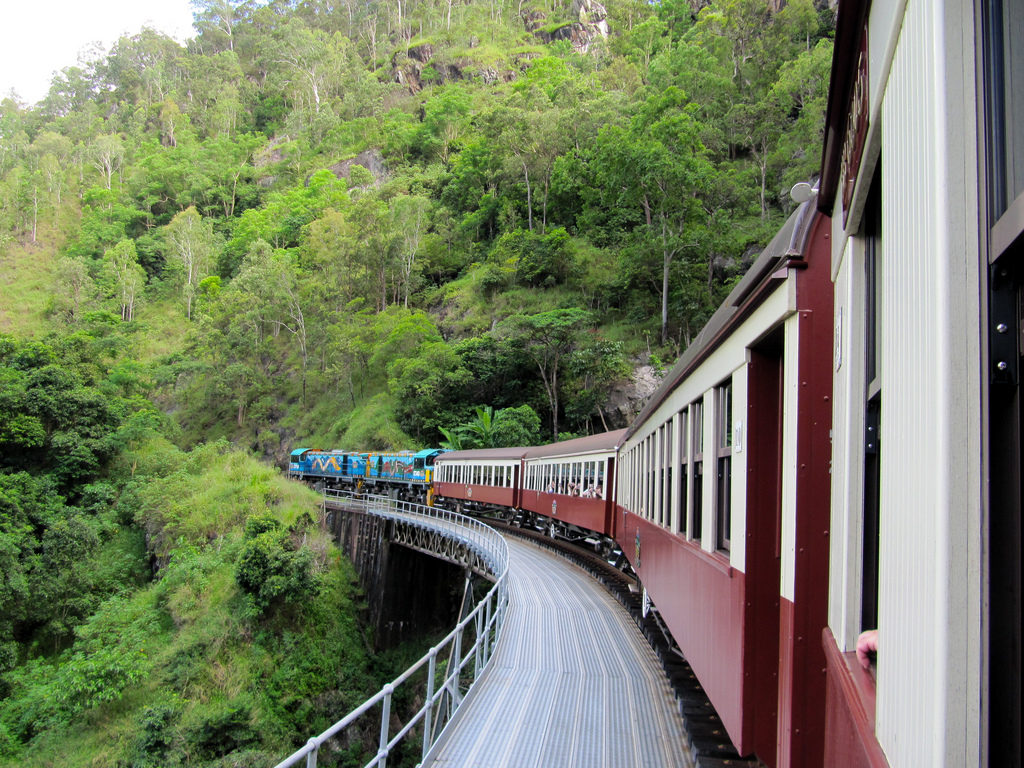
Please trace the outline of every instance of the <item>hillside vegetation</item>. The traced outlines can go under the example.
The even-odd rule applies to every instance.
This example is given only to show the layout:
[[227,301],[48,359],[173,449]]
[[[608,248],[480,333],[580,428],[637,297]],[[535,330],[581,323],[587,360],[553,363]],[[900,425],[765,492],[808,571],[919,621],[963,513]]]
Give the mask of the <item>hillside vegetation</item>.
[[197,36],[185,46],[145,28],[93,59],[61,70],[42,103],[0,102],[0,763],[45,765],[268,765],[377,686],[386,675],[360,622],[352,572],[319,528],[316,498],[255,458],[280,465],[295,446],[360,449],[533,444],[626,425],[634,370],[647,365],[656,373],[678,355],[791,208],[788,189],[812,176],[818,164],[835,11],[811,0],[610,0],[381,3],[195,0]]

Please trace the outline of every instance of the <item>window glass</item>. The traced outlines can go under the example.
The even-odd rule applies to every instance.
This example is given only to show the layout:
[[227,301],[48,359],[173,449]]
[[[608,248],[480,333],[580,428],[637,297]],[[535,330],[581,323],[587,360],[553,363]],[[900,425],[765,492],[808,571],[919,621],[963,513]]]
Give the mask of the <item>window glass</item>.
[[865,213],[862,233],[865,239],[864,281],[865,285],[865,366],[866,382],[864,460],[864,496],[861,629],[878,628],[879,485],[882,381],[881,361],[882,295],[882,216],[880,186],[880,172],[875,174]]
[[702,401],[696,401],[690,405],[692,428],[692,449],[693,487],[691,491],[691,539],[699,541],[702,535],[703,498],[703,414]]
[[723,551],[729,551],[731,547],[731,475],[732,453],[732,383],[730,378],[716,389],[716,399],[717,417],[716,422],[717,448],[716,527],[716,547]]
[[987,109],[990,199],[990,224],[995,223],[1024,191],[1024,131],[1019,130],[1024,121],[1024,47],[1018,44],[1024,37],[1024,9],[1019,2],[1011,0],[988,0],[984,5],[985,65],[986,105]]
[[678,413],[679,430],[678,439],[679,461],[676,493],[679,505],[679,513],[677,517],[677,532],[684,535],[687,530],[688,498],[687,490],[688,486],[689,460],[688,445],[689,441],[688,422],[688,413],[686,407]]

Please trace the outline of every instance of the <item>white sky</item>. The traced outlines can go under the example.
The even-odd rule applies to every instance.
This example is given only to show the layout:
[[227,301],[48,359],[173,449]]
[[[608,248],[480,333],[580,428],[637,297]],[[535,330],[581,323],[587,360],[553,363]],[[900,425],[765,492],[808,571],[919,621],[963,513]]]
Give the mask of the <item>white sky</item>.
[[121,35],[137,33],[143,26],[152,27],[182,42],[194,36],[189,0],[0,0],[0,98],[7,97],[13,88],[23,102],[33,105],[46,96],[54,73],[66,67],[78,64],[79,54],[98,42],[105,54]]

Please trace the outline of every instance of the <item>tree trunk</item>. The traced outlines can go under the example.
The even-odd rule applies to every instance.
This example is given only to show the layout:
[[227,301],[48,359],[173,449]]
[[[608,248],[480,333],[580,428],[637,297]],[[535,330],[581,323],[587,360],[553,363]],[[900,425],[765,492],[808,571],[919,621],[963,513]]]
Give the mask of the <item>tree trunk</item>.
[[665,250],[663,261],[662,297],[661,316],[661,343],[665,344],[667,340],[668,304],[667,298],[668,296],[671,255]]
[[526,165],[525,160],[521,160],[522,166],[523,167],[527,193],[528,225],[529,231],[533,232],[532,211],[532,198],[531,189],[527,165]]

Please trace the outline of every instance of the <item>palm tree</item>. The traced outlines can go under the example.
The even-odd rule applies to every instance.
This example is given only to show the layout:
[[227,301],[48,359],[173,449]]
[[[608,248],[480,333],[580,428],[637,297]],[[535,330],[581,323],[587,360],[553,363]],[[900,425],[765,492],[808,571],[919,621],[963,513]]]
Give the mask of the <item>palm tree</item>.
[[468,442],[473,444],[468,447],[479,448],[490,448],[495,447],[495,440],[497,436],[497,428],[501,421],[501,411],[496,418],[492,406],[476,407],[476,415],[474,419],[468,422],[461,427]]
[[463,443],[463,438],[462,427],[457,427],[450,430],[441,426],[439,430],[445,439],[440,442],[440,447],[452,450],[461,450],[464,448]]

